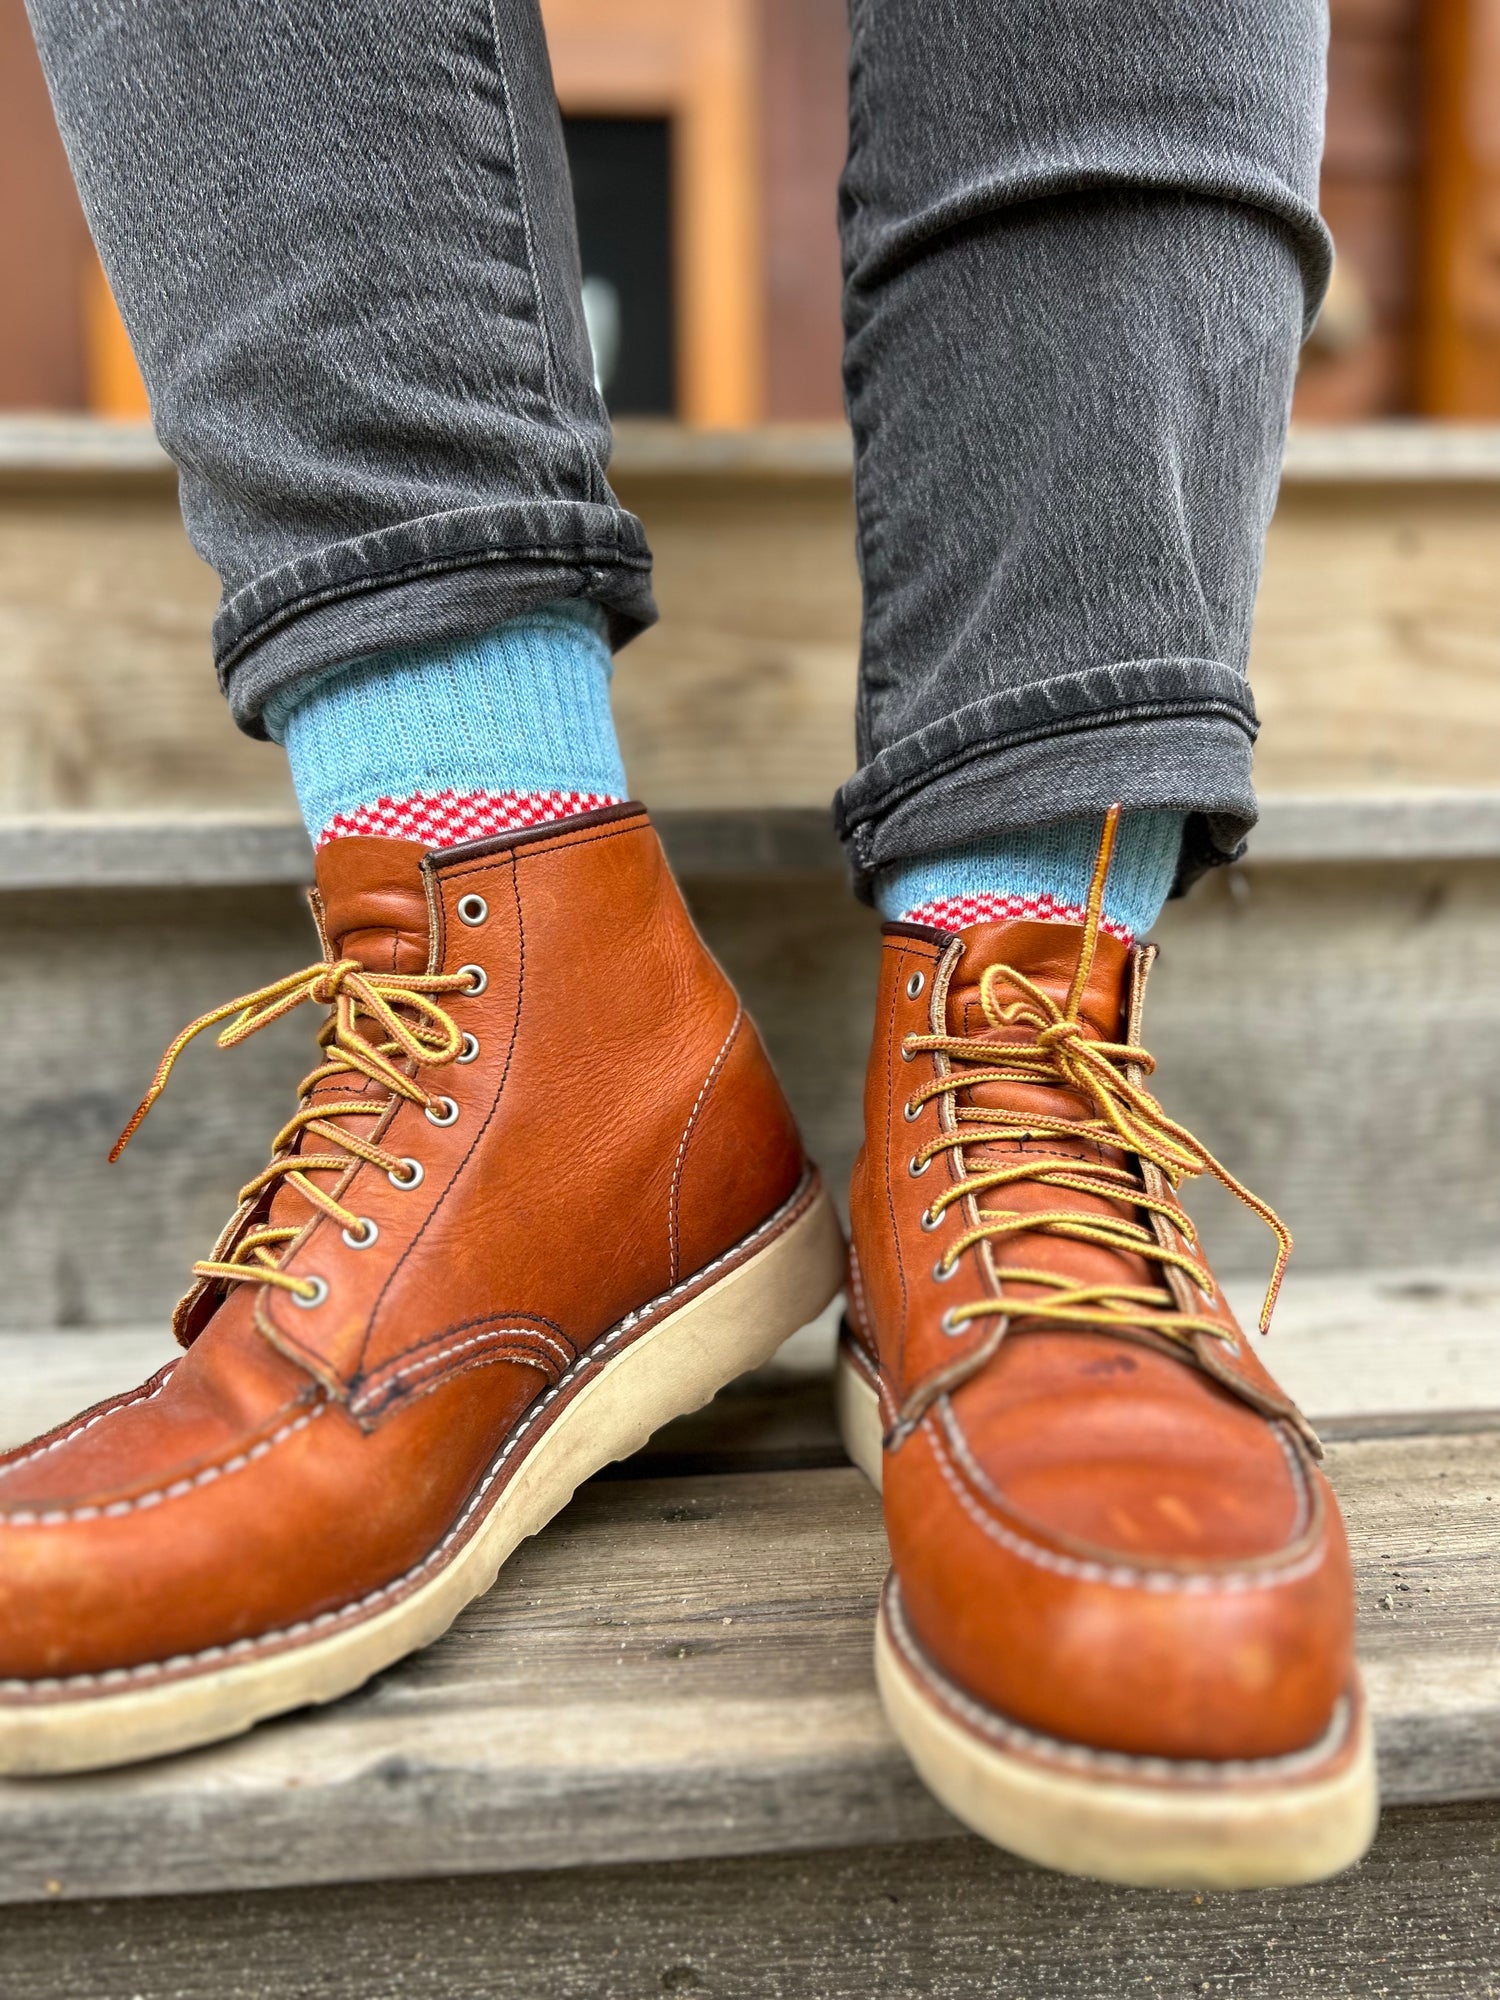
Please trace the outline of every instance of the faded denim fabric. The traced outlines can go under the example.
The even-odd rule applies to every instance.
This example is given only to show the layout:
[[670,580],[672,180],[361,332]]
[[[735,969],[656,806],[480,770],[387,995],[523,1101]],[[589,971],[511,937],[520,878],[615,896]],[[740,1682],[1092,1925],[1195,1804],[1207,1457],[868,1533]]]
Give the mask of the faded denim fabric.
[[[846,283],[846,395],[856,443],[859,552],[865,590],[856,769],[834,808],[862,889],[879,866],[1120,802],[1190,814],[1183,876],[1232,854],[1253,819],[1248,631],[1300,342],[1325,286],[1331,247],[1316,210],[1326,47],[1325,0],[852,0],[850,159],[839,191]],[[247,0],[29,0],[40,48],[87,211],[150,388],[157,431],[178,465],[187,530],[225,587],[214,635],[219,674],[237,721],[256,734],[266,698],[308,675],[377,651],[475,637],[515,614],[574,596],[605,606],[616,646],[654,617],[646,537],[607,485],[608,421],[592,385],[566,165],[536,0],[304,0],[297,8]]]

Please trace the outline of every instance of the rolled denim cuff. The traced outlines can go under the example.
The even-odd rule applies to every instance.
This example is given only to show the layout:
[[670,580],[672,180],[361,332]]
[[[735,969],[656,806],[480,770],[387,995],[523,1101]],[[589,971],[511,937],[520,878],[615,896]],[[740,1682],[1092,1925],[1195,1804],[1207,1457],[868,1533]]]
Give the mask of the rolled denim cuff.
[[301,555],[225,598],[214,624],[215,657],[221,686],[238,725],[252,736],[265,736],[261,713],[267,699],[301,679],[391,648],[423,646],[480,636],[510,618],[571,597],[596,602],[607,611],[610,642],[616,650],[656,619],[649,548],[639,519],[615,506],[583,502],[548,501],[459,510],[404,523]]
[[1237,860],[1257,816],[1250,766],[1258,722],[1244,677],[1213,660],[1163,659],[1112,664],[1045,680],[1023,691],[992,694],[897,740],[864,765],[834,798],[835,819],[860,900],[872,902],[874,877],[883,867],[1003,833],[1105,811],[1115,802],[1130,810],[1174,810],[1189,815],[1175,895],[1210,867]]

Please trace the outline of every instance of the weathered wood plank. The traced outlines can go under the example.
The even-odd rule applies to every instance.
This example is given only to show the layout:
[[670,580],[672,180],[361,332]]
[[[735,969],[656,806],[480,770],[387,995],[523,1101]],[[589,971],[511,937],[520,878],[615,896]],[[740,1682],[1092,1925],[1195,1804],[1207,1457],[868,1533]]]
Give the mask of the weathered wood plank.
[[1491,2000],[1498,1993],[1493,1910],[1500,1887],[1500,1808],[1468,1805],[1388,1813],[1371,1857],[1348,1876],[1307,1890],[1200,1896],[1113,1888],[1034,1871],[975,1839],[779,1856],[558,1872],[0,1911],[0,1988],[20,2000],[426,2000],[924,2000],[1117,2000],[1125,1993],[1263,2000],[1391,1994],[1405,2000]]
[[[0,1901],[207,1890],[787,1850],[934,1837],[952,1824],[921,1789],[883,1724],[870,1673],[870,1630],[886,1556],[877,1498],[857,1473],[847,1470],[595,1484],[515,1559],[445,1639],[335,1707],[266,1725],[241,1741],[130,1772],[0,1785]],[[1481,1436],[1338,1444],[1329,1459],[1347,1508],[1357,1568],[1361,1630],[1389,1803],[1500,1795],[1500,1432]]]
[[[1417,428],[1307,437],[1294,446],[1269,545],[1251,669],[1263,715],[1259,776],[1267,790],[1359,789],[1396,784],[1490,785],[1500,764],[1500,456],[1495,433],[1428,433]],[[651,431],[623,437],[615,475],[623,498],[643,516],[657,552],[662,624],[621,655],[615,706],[633,788],[660,807],[823,807],[853,762],[852,701],[860,612],[845,439],[837,431],[700,438]],[[0,698],[10,723],[0,764],[0,811],[289,810],[285,763],[272,749],[240,739],[225,720],[207,654],[216,583],[188,546],[176,516],[172,485],[141,440],[47,433],[33,422],[0,437]]]
[[[1282,481],[1289,486],[1327,482],[1435,483],[1500,481],[1500,424],[1377,423],[1293,424],[1285,455]],[[852,449],[847,427],[836,423],[789,423],[715,432],[646,418],[617,422],[611,470],[616,477],[851,477]],[[58,478],[72,485],[150,477],[167,490],[175,488],[175,471],[147,425],[52,413],[7,412],[0,416],[0,479],[24,491]]]
[[[0,891],[254,886],[308,883],[312,870],[311,847],[299,819],[277,815],[156,815],[40,814],[0,819]],[[1263,798],[1249,857],[1257,864],[1348,862],[1380,866],[1413,861],[1500,859],[1500,791],[1441,790],[1386,793],[1273,795]],[[772,807],[756,809],[666,810],[653,816],[674,868],[682,878],[844,872],[844,859],[828,813],[814,808]]]

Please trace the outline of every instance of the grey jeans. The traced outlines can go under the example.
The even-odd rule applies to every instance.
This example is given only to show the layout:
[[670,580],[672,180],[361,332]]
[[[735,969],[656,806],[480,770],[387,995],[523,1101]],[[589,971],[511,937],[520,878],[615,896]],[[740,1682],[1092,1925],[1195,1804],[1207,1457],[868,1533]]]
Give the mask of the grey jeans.
[[[1320,0],[853,0],[849,162],[842,182],[847,402],[856,444],[859,553],[865,594],[856,769],[834,806],[856,875],[966,839],[1123,803],[1190,813],[1183,876],[1232,853],[1253,820],[1248,631],[1300,340],[1325,284],[1331,249],[1316,209],[1327,31]],[[187,531],[223,580],[214,651],[234,717],[254,734],[267,695],[327,666],[386,648],[470,635],[561,596],[605,605],[617,645],[654,618],[646,538],[607,484],[608,422],[592,384],[565,159],[536,0],[29,0],[38,41],[88,216],[147,379],[158,433],[179,467]]]

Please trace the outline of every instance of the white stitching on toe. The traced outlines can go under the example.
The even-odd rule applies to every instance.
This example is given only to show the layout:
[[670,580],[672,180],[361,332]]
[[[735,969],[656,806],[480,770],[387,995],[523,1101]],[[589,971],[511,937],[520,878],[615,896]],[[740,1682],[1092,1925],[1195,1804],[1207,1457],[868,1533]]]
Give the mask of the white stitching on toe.
[[981,1508],[959,1476],[931,1410],[922,1422],[940,1472],[956,1499],[976,1525],[1009,1553],[1037,1567],[1077,1581],[1162,1594],[1198,1595],[1235,1594],[1292,1584],[1315,1572],[1325,1562],[1326,1548],[1317,1542],[1300,1558],[1280,1566],[1263,1565],[1251,1571],[1179,1572],[1136,1567],[1122,1561],[1111,1563],[1079,1559],[1022,1538]]
[[266,1456],[274,1448],[307,1427],[330,1406],[325,1402],[317,1405],[248,1450],[164,1487],[106,1505],[90,1504],[71,1508],[21,1509],[0,1513],[0,1527],[46,1527],[102,1518],[113,1519],[151,1508],[167,1499],[180,1497]]
[[108,1408],[98,1408],[79,1417],[63,1432],[23,1455],[6,1459],[0,1466],[0,1478],[58,1449],[116,1412],[151,1401],[164,1390],[181,1357],[172,1358],[154,1387],[143,1386],[110,1401]]

